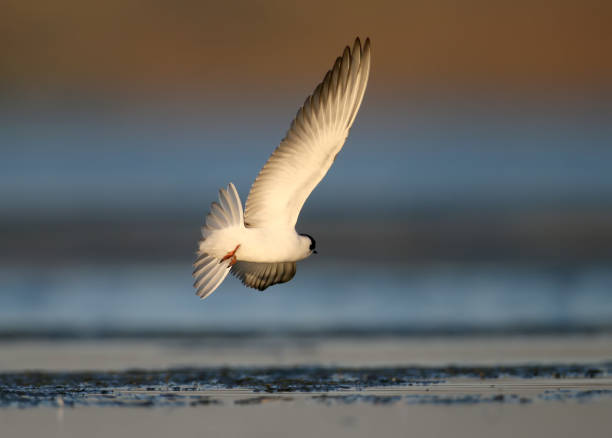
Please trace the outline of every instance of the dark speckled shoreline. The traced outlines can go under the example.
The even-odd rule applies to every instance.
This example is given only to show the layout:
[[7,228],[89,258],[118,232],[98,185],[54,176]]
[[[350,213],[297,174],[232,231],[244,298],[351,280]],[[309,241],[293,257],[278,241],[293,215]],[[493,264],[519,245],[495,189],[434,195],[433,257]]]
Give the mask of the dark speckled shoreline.
[[[351,368],[343,367],[241,367],[181,368],[162,370],[130,370],[118,372],[29,372],[0,374],[0,408],[25,408],[41,406],[74,406],[83,405],[141,407],[168,406],[199,406],[225,403],[218,395],[226,391],[242,391],[253,395],[233,400],[238,405],[258,404],[269,401],[291,401],[292,397],[284,394],[289,393],[308,396],[314,401],[328,404],[361,402],[377,404],[391,404],[403,401],[409,404],[529,403],[535,400],[549,401],[570,399],[587,400],[593,398],[612,395],[612,390],[606,387],[591,389],[577,388],[561,389],[563,380],[597,381],[612,375],[612,362],[578,365],[567,364],[504,366],[386,367]],[[528,397],[513,393],[485,394],[435,394],[426,392],[450,381],[473,381],[495,383],[501,379],[528,380],[552,380],[560,382],[559,388],[545,389]],[[383,391],[409,389],[419,388],[419,393],[402,394],[368,393],[375,389]]]

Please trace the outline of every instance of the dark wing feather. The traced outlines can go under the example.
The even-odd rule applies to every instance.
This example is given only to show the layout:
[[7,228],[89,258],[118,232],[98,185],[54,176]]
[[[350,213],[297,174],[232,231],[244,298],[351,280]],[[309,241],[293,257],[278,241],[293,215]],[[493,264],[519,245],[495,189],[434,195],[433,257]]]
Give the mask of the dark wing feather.
[[241,280],[245,286],[257,289],[261,291],[272,285],[290,281],[294,276],[296,272],[296,262],[260,263],[239,261],[232,266],[231,273],[236,277]]

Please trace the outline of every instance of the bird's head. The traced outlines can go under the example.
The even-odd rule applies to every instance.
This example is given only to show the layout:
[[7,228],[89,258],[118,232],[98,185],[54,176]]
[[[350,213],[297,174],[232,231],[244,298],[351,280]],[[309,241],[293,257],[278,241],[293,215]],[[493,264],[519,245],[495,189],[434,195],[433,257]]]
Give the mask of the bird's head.
[[311,236],[307,234],[299,234],[300,238],[305,249],[307,248],[308,254],[308,255],[313,254],[317,254],[316,247],[316,243],[315,239]]

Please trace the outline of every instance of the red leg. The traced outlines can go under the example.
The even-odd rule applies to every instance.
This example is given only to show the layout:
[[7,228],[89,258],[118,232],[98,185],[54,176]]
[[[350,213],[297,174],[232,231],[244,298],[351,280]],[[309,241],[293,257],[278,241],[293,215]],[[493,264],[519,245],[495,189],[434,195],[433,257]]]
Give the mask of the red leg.
[[220,263],[226,260],[231,259],[230,262],[230,266],[233,266],[237,261],[235,254],[238,249],[242,245],[238,244],[233,251],[228,252],[220,261]]

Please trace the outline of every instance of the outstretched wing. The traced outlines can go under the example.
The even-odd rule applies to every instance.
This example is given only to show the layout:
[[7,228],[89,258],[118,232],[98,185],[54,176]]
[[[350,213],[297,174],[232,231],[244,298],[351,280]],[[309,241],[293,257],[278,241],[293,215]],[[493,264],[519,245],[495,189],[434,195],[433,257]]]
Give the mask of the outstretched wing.
[[285,137],[266,163],[253,184],[246,203],[245,222],[246,227],[294,227],[302,206],[312,191],[324,177],[344,143],[362,101],[368,80],[370,65],[370,42],[367,38],[363,47],[357,37],[352,49],[346,47],[342,56],[338,58],[332,68],[299,110]]
[[268,287],[275,284],[287,282],[293,278],[296,272],[296,262],[266,263],[260,263],[239,261],[231,267],[231,273],[242,281],[245,286],[257,289],[263,291]]

